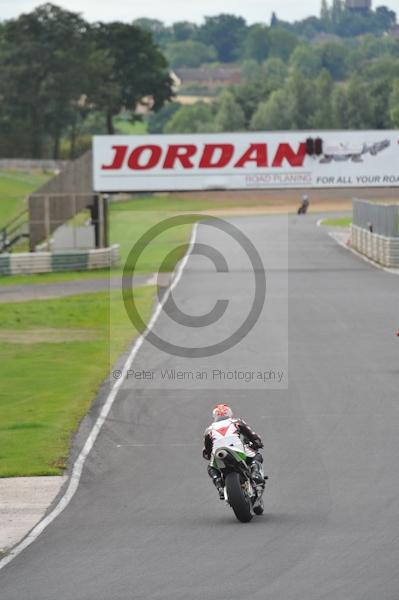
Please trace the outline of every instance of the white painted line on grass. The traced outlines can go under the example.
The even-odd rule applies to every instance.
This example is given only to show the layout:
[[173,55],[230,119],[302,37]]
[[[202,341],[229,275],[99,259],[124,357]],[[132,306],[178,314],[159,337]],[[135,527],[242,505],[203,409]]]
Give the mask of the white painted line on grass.
[[137,338],[131,351],[124,364],[121,377],[114,383],[110,392],[93,427],[90,432],[82,450],[74,463],[66,491],[57,504],[46,517],[37,524],[24,539],[11,550],[0,562],[0,571],[37,539],[44,530],[58,517],[69,504],[77,490],[85,462],[106,420],[121,387],[147,335],[153,328],[165,304],[171,293],[178,284],[193,249],[199,224],[195,222],[192,232],[187,253],[181,261],[171,284],[167,290],[161,302],[157,304],[156,308],[144,333]]

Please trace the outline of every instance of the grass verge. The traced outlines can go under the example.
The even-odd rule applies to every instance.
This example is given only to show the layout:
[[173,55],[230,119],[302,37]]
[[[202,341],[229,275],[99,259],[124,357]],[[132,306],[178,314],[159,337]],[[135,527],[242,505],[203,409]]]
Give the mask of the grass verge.
[[[164,197],[151,196],[111,203],[109,212],[110,222],[110,244],[121,244],[121,267],[109,270],[74,272],[50,273],[35,275],[26,275],[0,276],[0,286],[21,285],[36,283],[53,283],[73,280],[101,278],[120,273],[131,249],[136,241],[150,228],[166,218],[187,212],[201,212],[211,207],[212,203],[208,201],[196,200],[187,200],[168,195]],[[137,266],[136,273],[141,274],[148,274],[156,271],[167,253],[175,247],[187,243],[192,226],[188,225],[169,230],[161,235],[147,248]],[[169,271],[173,270],[175,262],[165,264],[164,270]],[[228,207],[232,204],[227,201],[222,205]],[[184,255],[184,247],[180,253]]]
[[11,220],[26,207],[24,198],[35,190],[52,177],[52,174],[40,173],[30,173],[8,170],[0,170],[0,227],[4,225]]
[[[0,477],[51,475],[61,474],[66,465],[72,432],[76,430],[81,419],[87,412],[100,384],[109,373],[110,366],[125,349],[137,332],[128,320],[119,291],[75,296],[63,299],[0,305],[0,334],[3,334],[0,349],[0,379],[4,384],[0,393]],[[144,320],[148,320],[151,313],[155,289],[151,287],[135,289],[135,300]],[[109,344],[109,322],[110,310],[112,310],[112,344]],[[17,342],[21,335],[25,334],[24,344]],[[64,338],[62,342],[57,332]]]
[[339,218],[330,218],[324,219],[321,223],[322,226],[339,227],[350,227],[352,223],[352,217],[341,217]]

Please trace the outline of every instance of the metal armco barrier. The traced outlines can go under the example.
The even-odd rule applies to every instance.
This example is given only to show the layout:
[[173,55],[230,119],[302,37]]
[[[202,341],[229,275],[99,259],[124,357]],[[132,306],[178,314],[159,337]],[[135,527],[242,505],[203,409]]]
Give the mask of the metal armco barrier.
[[30,274],[41,273],[65,271],[90,270],[95,269],[107,268],[118,265],[120,261],[120,245],[113,245],[113,246],[99,249],[75,252],[53,253],[49,252],[19,253],[12,254],[4,253],[0,255],[0,275]]
[[395,204],[379,204],[368,201],[357,199],[353,199],[353,219],[351,239],[351,244],[354,249],[374,261],[386,267],[399,268],[399,205]]
[[372,260],[386,267],[399,268],[399,237],[390,237],[371,232],[355,225],[352,225],[351,245],[355,249]]

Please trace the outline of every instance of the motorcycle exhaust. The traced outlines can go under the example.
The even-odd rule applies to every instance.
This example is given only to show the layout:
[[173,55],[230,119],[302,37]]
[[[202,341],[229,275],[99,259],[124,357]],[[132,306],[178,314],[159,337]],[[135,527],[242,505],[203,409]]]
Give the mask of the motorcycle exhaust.
[[218,450],[216,454],[217,458],[221,459],[225,459],[226,458],[228,454],[227,451],[223,450]]

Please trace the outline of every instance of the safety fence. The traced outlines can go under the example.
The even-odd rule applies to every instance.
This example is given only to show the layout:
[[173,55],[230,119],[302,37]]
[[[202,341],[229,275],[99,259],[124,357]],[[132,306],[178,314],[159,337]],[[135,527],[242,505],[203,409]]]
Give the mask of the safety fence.
[[399,268],[399,205],[391,204],[379,204],[363,200],[355,199],[353,202],[353,220],[351,238],[351,243],[352,247],[362,254],[374,261],[386,267],[395,268]]
[[0,255],[0,275],[31,274],[66,271],[77,271],[99,269],[112,267],[118,265],[120,261],[120,245],[112,245],[114,246],[77,252],[65,252],[53,253],[49,252],[17,253],[14,254],[4,253]]
[[374,202],[357,199],[353,199],[353,225],[379,235],[387,237],[399,237],[399,204],[379,204]]
[[386,267],[399,268],[399,237],[389,237],[380,235],[359,227],[352,225],[351,244],[352,247],[370,259]]

